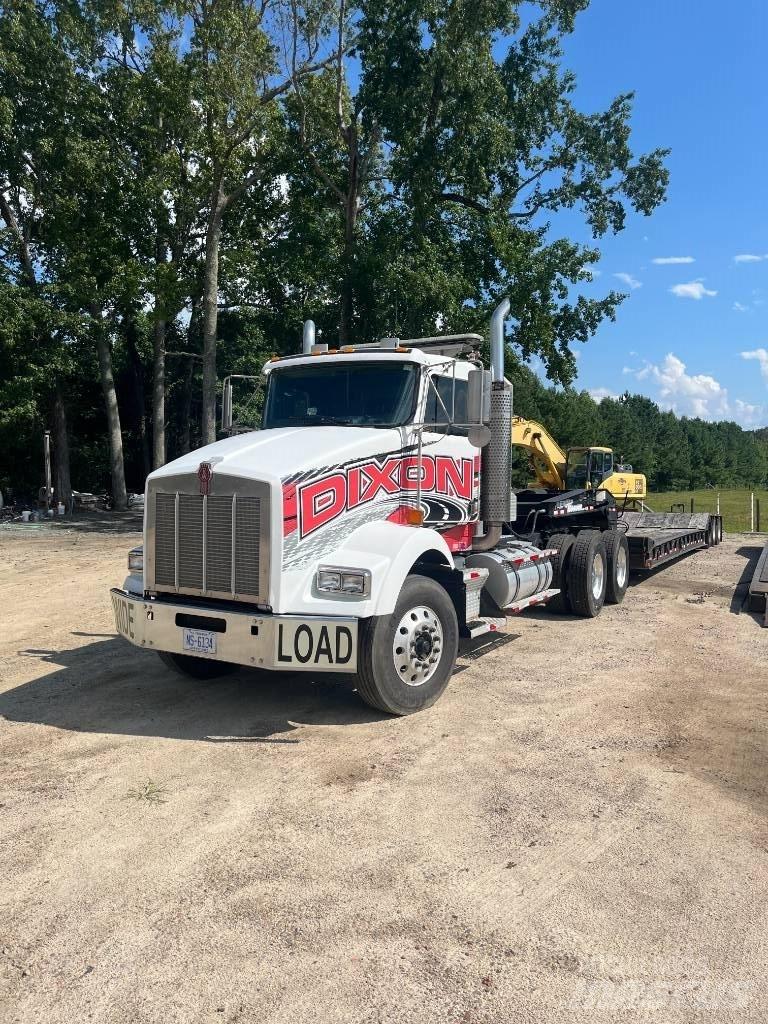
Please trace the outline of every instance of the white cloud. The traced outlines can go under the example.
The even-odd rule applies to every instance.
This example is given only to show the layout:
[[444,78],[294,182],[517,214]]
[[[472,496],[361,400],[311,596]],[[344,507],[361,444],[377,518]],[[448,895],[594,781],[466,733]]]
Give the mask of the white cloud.
[[765,420],[765,410],[763,406],[746,403],[739,399],[736,399],[734,405],[735,414],[734,419],[745,427],[755,426]]
[[[766,421],[766,406],[754,405],[738,399],[731,401],[726,388],[710,374],[690,374],[685,363],[673,353],[668,353],[659,364],[646,362],[641,368],[624,367],[624,373],[632,374],[637,381],[644,382],[646,389],[662,408],[674,411],[677,415],[696,417],[707,420],[734,420],[747,428]],[[753,352],[741,353],[742,358],[753,358],[760,361],[761,371],[768,381],[768,351],[759,348]]]
[[642,287],[642,283],[630,274],[625,272],[618,272],[613,275],[632,290]]
[[760,371],[763,377],[768,380],[768,351],[762,347],[757,349],[749,351],[744,351],[740,353],[741,357],[746,360],[754,360],[758,362]]
[[586,389],[595,402],[599,402],[606,398],[614,399],[618,399],[619,395],[604,387],[597,388]]
[[661,257],[653,258],[652,262],[657,265],[668,265],[691,264],[695,262],[695,258],[688,256],[673,256],[669,257]]
[[748,307],[737,301],[733,302],[733,310],[740,313],[744,313],[748,311]]
[[759,255],[757,254],[739,254],[734,257],[734,262],[739,263],[750,263],[761,262],[768,259],[768,254]]
[[698,279],[691,282],[674,285],[669,289],[671,293],[680,298],[688,298],[696,300],[700,300],[705,296],[713,297],[717,295],[717,291],[708,289],[703,285],[703,279]]

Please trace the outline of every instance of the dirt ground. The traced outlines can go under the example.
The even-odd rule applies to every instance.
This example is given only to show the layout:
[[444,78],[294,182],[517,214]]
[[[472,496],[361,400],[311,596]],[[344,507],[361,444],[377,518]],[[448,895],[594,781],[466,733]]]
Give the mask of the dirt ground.
[[241,673],[222,683],[197,683],[169,674],[153,653],[136,651],[114,634],[107,588],[123,580],[126,551],[139,536],[43,529],[0,531],[0,1020],[27,1024],[221,1022],[284,1024],[457,1024],[644,1021],[765,1021],[768,1017],[768,632],[756,617],[738,611],[760,543],[737,535],[633,586],[623,603],[590,622],[538,612],[510,620],[510,639],[479,658],[464,660],[447,693],[432,710],[407,719],[384,718],[360,704],[350,682]]

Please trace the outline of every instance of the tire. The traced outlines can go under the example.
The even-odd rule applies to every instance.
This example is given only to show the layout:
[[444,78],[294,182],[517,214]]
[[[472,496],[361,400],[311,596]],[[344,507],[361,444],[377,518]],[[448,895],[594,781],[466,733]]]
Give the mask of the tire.
[[596,617],[601,610],[605,601],[607,585],[607,556],[602,534],[598,531],[584,531],[577,536],[571,555],[569,569],[567,575],[569,597],[574,614],[586,617]]
[[605,603],[612,604],[620,604],[625,596],[629,581],[629,550],[626,535],[622,532],[615,530],[603,532],[603,540],[606,548],[607,562],[607,575]]
[[177,673],[193,679],[208,680],[230,675],[239,669],[239,665],[231,663],[208,660],[201,657],[165,652],[157,652],[160,659],[168,667]]
[[567,587],[568,579],[568,570],[573,547],[575,540],[574,536],[566,533],[553,535],[545,547],[555,549],[556,553],[551,560],[553,574],[551,586],[560,589],[560,593],[550,600],[546,606],[550,611],[560,614],[569,614],[571,610]]
[[[430,578],[410,574],[405,580],[394,611],[391,615],[369,618],[361,624],[358,657],[358,691],[362,699],[372,707],[390,714],[403,716],[417,712],[432,705],[441,695],[447,686],[454,670],[458,647],[458,624],[454,605],[444,588]],[[397,642],[401,634],[407,642],[401,645]],[[415,650],[417,644],[421,644],[421,651]],[[438,657],[434,664],[430,657]],[[424,660],[419,662],[419,652]]]

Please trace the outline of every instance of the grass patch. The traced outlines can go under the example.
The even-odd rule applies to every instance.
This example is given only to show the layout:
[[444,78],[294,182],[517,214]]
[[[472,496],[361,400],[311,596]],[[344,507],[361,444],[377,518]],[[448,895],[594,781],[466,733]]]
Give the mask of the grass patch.
[[149,778],[140,786],[129,789],[125,795],[125,799],[133,799],[137,801],[154,805],[158,805],[167,802],[165,798],[168,790],[162,785]]
[[[656,511],[670,511],[670,506],[677,503],[683,503],[686,511],[691,511],[691,498],[694,503],[694,512],[716,512],[718,496],[720,500],[720,512],[723,517],[723,524],[725,532],[744,532],[750,530],[750,489],[703,489],[702,490],[649,493],[646,500],[648,505]],[[768,490],[755,490],[755,530],[768,531]],[[758,525],[758,502],[760,515]]]

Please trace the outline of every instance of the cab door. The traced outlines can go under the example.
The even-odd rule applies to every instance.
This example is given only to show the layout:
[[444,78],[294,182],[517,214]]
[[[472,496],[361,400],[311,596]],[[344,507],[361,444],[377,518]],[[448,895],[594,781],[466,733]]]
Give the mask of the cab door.
[[468,437],[467,390],[466,368],[459,363],[449,372],[432,372],[427,376],[423,408],[422,458],[424,462],[423,475],[422,506],[425,513],[425,525],[458,533],[455,528],[477,521],[479,511],[480,459],[479,449],[470,444]]

